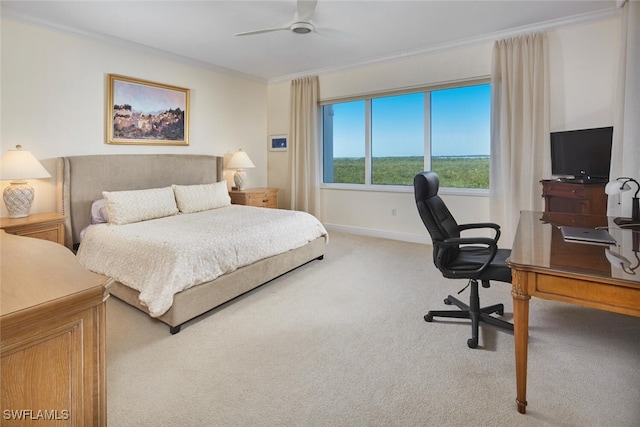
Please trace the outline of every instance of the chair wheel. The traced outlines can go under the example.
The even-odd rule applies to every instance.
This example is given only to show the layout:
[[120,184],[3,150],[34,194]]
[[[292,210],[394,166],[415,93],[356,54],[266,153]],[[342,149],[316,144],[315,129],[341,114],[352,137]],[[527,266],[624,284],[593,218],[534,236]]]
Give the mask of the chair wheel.
[[472,349],[477,347],[478,343],[477,339],[470,338],[469,340],[468,338],[467,344],[469,348],[473,348]]
[[447,298],[444,299],[444,304],[448,305],[452,305],[453,303]]
[[424,320],[427,322],[432,322],[433,320],[433,315],[428,313],[424,316]]

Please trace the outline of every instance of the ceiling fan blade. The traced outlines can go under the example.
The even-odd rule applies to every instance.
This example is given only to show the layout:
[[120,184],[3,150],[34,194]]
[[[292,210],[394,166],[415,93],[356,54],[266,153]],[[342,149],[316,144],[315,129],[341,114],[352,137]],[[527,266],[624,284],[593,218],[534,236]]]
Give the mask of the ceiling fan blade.
[[332,28],[320,27],[314,27],[314,32],[318,35],[326,38],[335,40],[352,42],[357,40],[357,38],[354,34],[350,33],[340,30]]
[[315,11],[317,4],[317,0],[297,0],[297,12],[292,21],[281,27],[270,28],[236,33],[233,36],[240,36],[261,34],[271,32],[283,30],[288,30],[300,34],[307,34],[314,31],[314,26],[309,22]]
[[253,35],[266,33],[283,30],[289,30],[289,26],[284,26],[282,27],[270,28],[266,29],[256,30],[237,33],[234,34],[234,36],[240,36]]
[[309,21],[314,13],[317,5],[317,0],[298,0],[297,5],[297,10],[298,20],[305,22]]

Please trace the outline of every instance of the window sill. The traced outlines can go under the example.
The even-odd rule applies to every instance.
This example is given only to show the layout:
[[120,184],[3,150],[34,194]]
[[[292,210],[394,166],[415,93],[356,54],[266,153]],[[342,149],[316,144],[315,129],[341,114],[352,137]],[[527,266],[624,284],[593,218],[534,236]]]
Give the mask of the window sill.
[[[351,184],[336,184],[322,183],[319,188],[328,190],[349,191],[376,192],[404,193],[413,193],[413,186],[387,185],[373,185]],[[485,197],[489,197],[489,189],[454,188],[442,187],[439,191],[439,195],[449,195],[466,196]]]

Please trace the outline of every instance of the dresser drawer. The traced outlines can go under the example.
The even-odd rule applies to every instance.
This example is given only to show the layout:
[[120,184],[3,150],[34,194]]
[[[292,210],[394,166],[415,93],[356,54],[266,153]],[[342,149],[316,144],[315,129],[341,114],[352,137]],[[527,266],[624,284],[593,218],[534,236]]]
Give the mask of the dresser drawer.
[[605,215],[607,207],[607,196],[604,190],[606,183],[572,183],[553,180],[541,180],[543,188],[542,195],[545,200],[545,212],[564,212],[580,214],[599,215]]
[[248,200],[247,205],[254,206],[262,207],[277,208],[277,193],[273,192],[266,192],[262,193],[257,193],[248,195]]
[[586,193],[584,185],[577,185],[562,183],[546,183],[543,187],[543,196],[547,195],[554,196],[558,196],[568,198],[584,198]]
[[238,204],[250,206],[272,208],[278,208],[278,200],[277,198],[278,188],[255,188],[257,189],[237,190],[233,190],[230,192],[231,202],[234,204]]
[[60,225],[52,226],[39,228],[35,228],[30,230],[20,230],[10,234],[16,234],[16,235],[35,238],[52,241],[57,243],[64,244],[64,228]]

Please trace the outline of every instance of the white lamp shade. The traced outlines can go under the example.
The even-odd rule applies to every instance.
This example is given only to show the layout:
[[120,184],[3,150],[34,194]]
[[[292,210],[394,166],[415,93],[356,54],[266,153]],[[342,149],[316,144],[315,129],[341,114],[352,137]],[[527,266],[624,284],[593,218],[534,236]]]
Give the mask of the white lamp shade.
[[5,180],[22,180],[29,179],[50,178],[51,176],[48,171],[44,168],[31,152],[23,150],[18,144],[15,150],[9,150],[2,158],[0,168],[0,179]]
[[605,193],[608,195],[613,195],[618,194],[631,189],[631,187],[627,184],[629,183],[619,180],[615,180],[607,183],[605,187]]
[[241,151],[235,152],[227,165],[227,168],[232,169],[237,169],[254,168],[255,166],[245,151],[239,150]]
[[631,262],[626,258],[620,254],[614,252],[609,249],[605,249],[605,255],[610,264],[621,269],[630,268]]

